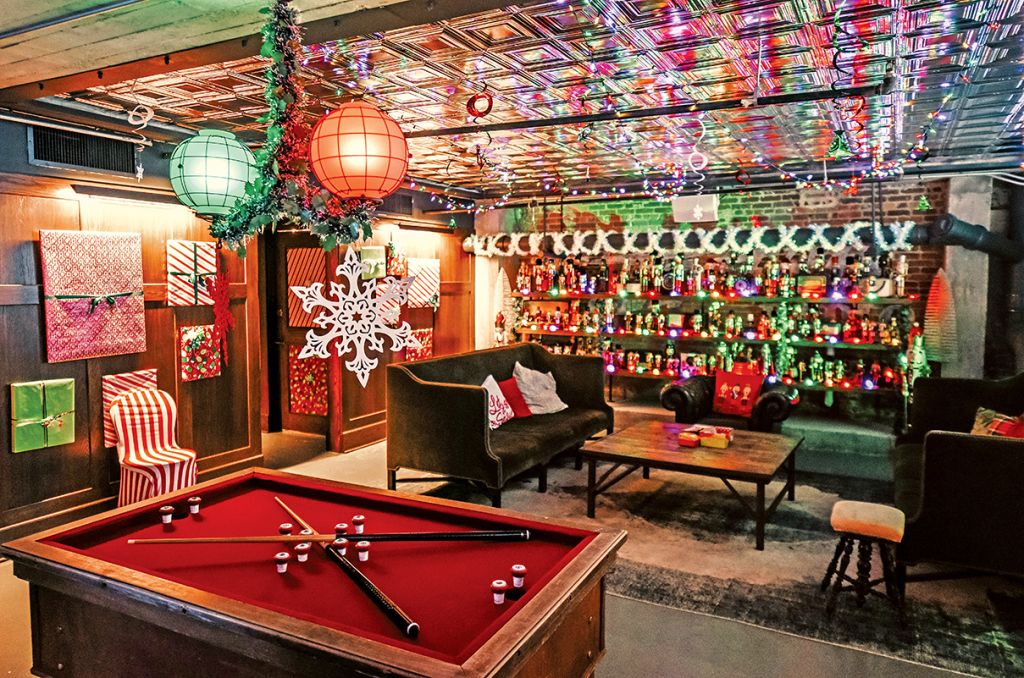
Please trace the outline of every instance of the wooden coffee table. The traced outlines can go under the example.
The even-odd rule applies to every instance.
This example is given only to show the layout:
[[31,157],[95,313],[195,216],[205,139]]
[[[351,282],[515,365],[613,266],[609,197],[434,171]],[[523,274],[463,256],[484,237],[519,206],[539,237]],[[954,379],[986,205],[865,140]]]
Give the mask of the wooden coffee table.
[[[790,501],[795,500],[796,451],[804,438],[774,434],[736,430],[728,449],[715,449],[706,447],[688,448],[678,446],[677,434],[691,425],[654,420],[633,425],[599,440],[590,442],[580,452],[588,464],[587,515],[594,518],[596,497],[640,468],[647,479],[651,468],[719,478],[755,521],[755,540],[757,550],[764,550],[764,529],[785,494]],[[786,484],[766,508],[765,488],[784,466],[786,470]],[[733,482],[751,482],[757,486],[753,504],[735,489]],[[597,462],[610,462],[614,464],[597,477]]]

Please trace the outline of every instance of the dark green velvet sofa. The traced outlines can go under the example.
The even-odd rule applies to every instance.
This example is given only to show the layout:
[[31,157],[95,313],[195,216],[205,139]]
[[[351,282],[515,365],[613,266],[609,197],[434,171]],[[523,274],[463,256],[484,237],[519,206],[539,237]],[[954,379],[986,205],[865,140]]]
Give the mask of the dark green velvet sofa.
[[[483,487],[495,506],[500,506],[501,489],[511,477],[536,469],[540,478],[540,491],[546,491],[546,466],[556,454],[576,448],[593,435],[613,429],[613,411],[604,398],[603,362],[599,357],[554,355],[536,345],[524,343],[498,348],[387,366],[387,460],[389,489],[394,489],[397,482],[409,481],[397,477],[399,469],[414,469],[472,481]],[[491,431],[488,424],[486,391],[479,385],[491,374],[498,382],[510,378],[516,361],[529,368],[552,373],[556,381],[558,395],[569,407],[558,413],[514,419]]]
[[959,568],[1024,576],[1024,440],[970,434],[978,406],[1017,416],[1024,410],[1024,373],[1012,378],[994,381],[944,378],[923,378],[915,381],[910,433],[899,441],[893,456],[895,505],[907,515],[904,539],[897,549],[899,576],[906,581],[906,565],[926,561],[951,565]]

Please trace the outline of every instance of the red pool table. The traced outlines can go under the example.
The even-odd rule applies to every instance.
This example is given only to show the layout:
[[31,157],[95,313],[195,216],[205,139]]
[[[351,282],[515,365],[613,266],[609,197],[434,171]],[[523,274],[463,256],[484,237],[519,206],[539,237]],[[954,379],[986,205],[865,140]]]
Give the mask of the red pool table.
[[[14,561],[14,574],[30,582],[34,673],[43,676],[257,676],[420,675],[441,676],[590,675],[603,653],[603,579],[626,535],[618,529],[587,530],[522,514],[314,479],[256,468],[8,543],[0,550]],[[128,545],[130,538],[274,535],[280,523],[293,522],[273,497],[280,497],[318,532],[333,533],[334,524],[364,514],[367,533],[394,532],[529,529],[530,539],[524,542],[393,542],[372,544],[369,562],[356,562],[360,570],[421,626],[418,638],[407,638],[320,548],[314,547],[306,563],[292,561],[283,575],[276,572],[273,556],[284,548],[281,543]],[[489,586],[493,579],[507,579],[514,562],[528,566],[524,595],[495,606]],[[161,525],[158,507],[170,504],[178,509],[170,526]],[[199,516],[189,516],[185,500],[194,494],[203,497]]]

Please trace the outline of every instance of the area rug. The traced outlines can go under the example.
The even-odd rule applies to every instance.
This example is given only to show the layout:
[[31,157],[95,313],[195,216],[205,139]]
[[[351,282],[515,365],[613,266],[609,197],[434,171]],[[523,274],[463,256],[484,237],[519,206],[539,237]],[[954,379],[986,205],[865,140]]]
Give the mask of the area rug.
[[[831,507],[839,498],[884,502],[892,496],[887,483],[807,474],[798,474],[797,501],[783,501],[766,531],[766,550],[759,552],[754,549],[753,522],[720,481],[654,470],[646,481],[637,472],[598,499],[596,519],[585,518],[585,471],[576,471],[569,459],[551,467],[547,494],[537,493],[535,478],[513,481],[503,494],[503,506],[518,511],[578,521],[585,526],[613,526],[628,530],[629,537],[607,582],[611,592],[680,609],[705,613],[964,673],[986,676],[1024,675],[1024,584],[1011,579],[987,578],[908,584],[908,628],[901,628],[886,600],[872,597],[858,609],[851,595],[843,594],[832,622],[824,616],[825,595],[818,588],[836,542],[828,521]],[[483,497],[466,484],[448,483],[432,486],[404,486],[403,490],[484,503]],[[768,489],[771,498],[782,486],[780,481]],[[753,486],[737,485],[741,492],[752,493]],[[876,560],[874,572],[882,572]]]

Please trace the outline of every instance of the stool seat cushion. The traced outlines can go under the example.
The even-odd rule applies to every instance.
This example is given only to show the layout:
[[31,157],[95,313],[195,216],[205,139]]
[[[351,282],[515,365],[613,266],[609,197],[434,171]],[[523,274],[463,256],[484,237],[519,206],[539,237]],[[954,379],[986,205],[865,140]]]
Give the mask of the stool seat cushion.
[[874,503],[843,500],[834,504],[831,516],[831,526],[837,532],[860,536],[880,539],[899,544],[903,537],[905,525],[905,514],[897,508]]

